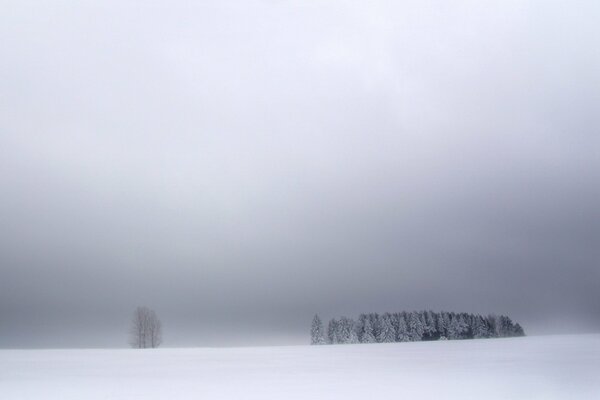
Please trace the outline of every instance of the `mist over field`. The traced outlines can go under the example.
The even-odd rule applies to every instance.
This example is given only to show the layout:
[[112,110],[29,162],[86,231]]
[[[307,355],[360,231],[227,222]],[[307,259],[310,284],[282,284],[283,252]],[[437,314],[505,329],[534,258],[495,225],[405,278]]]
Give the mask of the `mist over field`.
[[56,2],[2,1],[0,19],[0,347],[127,347],[131,316],[137,305],[153,308],[162,321],[164,347],[308,344],[309,326],[315,312],[326,319],[363,313],[426,310],[509,315],[531,334],[600,332],[600,52],[598,48],[600,3],[593,1],[455,1],[294,2],[282,1],[132,2],[120,1]]

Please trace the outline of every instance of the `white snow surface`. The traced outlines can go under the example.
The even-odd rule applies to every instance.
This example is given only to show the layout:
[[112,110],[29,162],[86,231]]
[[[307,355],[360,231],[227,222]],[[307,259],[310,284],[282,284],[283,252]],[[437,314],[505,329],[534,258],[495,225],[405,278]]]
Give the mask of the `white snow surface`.
[[152,350],[111,349],[23,350],[0,350],[0,400],[20,399],[257,399],[368,399],[372,398],[413,399],[600,399],[600,334],[594,335],[548,336],[502,339],[354,345],[235,348],[164,348]]

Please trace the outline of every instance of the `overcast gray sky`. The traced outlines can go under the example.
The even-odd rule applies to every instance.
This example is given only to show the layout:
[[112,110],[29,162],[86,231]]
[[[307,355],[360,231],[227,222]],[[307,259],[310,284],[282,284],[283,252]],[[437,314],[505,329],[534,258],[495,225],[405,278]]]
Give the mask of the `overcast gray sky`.
[[50,2],[0,1],[0,347],[126,346],[129,317],[137,304],[154,308],[163,320],[166,346],[307,343],[309,322],[316,311],[326,318],[363,312],[426,309],[508,314],[532,333],[600,331],[600,3],[593,1],[454,1],[295,2],[274,0],[233,2]]

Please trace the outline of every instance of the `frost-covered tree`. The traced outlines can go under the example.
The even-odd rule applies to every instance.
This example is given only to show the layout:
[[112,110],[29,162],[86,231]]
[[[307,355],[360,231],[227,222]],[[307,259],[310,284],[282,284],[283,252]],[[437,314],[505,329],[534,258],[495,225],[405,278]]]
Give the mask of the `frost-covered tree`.
[[473,319],[473,337],[476,338],[489,338],[490,336],[490,332],[487,324],[484,318],[480,316],[475,316]]
[[392,324],[391,314],[386,313],[382,315],[379,319],[379,335],[377,341],[381,343],[388,343],[395,342],[396,333]]
[[500,328],[499,317],[493,314],[491,314],[487,316],[486,321],[488,325],[491,337],[500,337]]
[[499,324],[499,329],[500,337],[509,337],[513,336],[514,332],[514,325],[512,321],[509,317],[503,315],[498,318]]
[[321,320],[316,313],[312,321],[311,328],[311,345],[321,345],[326,343],[323,332],[323,325]]
[[392,325],[396,334],[395,342],[396,340],[397,342],[397,336],[400,313],[392,313],[391,315],[391,319]]
[[421,341],[423,336],[424,329],[423,324],[417,312],[411,312],[408,316],[408,331],[409,337],[411,341]]
[[361,339],[361,343],[375,343],[376,339],[373,332],[373,329],[370,318],[365,318],[364,320],[363,333]]
[[327,335],[328,343],[331,344],[336,344],[337,342],[337,320],[333,318],[329,321],[327,331]]
[[343,344],[347,343],[347,338],[345,333],[346,331],[346,317],[341,317],[337,322],[335,331],[334,336],[335,334],[335,340],[336,344]]
[[460,338],[462,332],[457,318],[453,318],[450,323],[448,327],[448,333],[447,338],[451,340],[461,339]]
[[343,344],[349,344],[358,343],[358,339],[355,328],[355,322],[351,318],[345,317],[341,317],[338,322],[336,331],[338,339],[338,343]]
[[[475,314],[447,312],[420,311],[404,312],[388,313],[381,315],[376,313],[360,314],[357,321],[347,317],[342,317],[338,320],[334,319],[330,320],[327,329],[327,343],[344,343],[403,342],[408,341],[462,339],[521,336],[525,335],[523,328],[506,316],[489,315],[485,317]],[[313,319],[313,327],[311,327],[311,343],[316,328],[317,322]]]
[[352,321],[348,334],[347,341],[346,343],[351,344],[355,344],[359,343],[358,336],[356,332],[354,320],[350,320]]
[[373,336],[377,339],[379,335],[379,315],[376,313],[369,313],[368,316],[373,332]]
[[471,314],[462,313],[461,315],[466,327],[466,329],[464,330],[462,338],[465,339],[472,339],[474,336],[474,331],[476,322],[475,320],[475,316]]
[[359,343],[363,343],[363,338],[365,326],[365,323],[367,319],[367,315],[365,314],[360,314],[357,321],[356,320],[355,329]]
[[410,337],[408,332],[408,328],[404,317],[401,313],[399,316],[398,314],[398,323],[396,333],[396,341],[399,342],[405,342],[410,341]]
[[440,338],[447,338],[447,328],[448,326],[446,317],[444,312],[442,312],[437,315],[437,328],[438,334]]
[[427,311],[422,314],[424,325],[424,340],[436,340],[439,336],[437,332],[437,323],[436,325],[437,320],[436,315],[431,311]]
[[519,337],[524,336],[525,336],[525,333],[523,329],[518,322],[514,325],[513,336]]
[[463,336],[467,329],[467,325],[464,321],[463,317],[460,315],[454,315],[451,320],[448,329],[448,339],[454,340],[463,339]]

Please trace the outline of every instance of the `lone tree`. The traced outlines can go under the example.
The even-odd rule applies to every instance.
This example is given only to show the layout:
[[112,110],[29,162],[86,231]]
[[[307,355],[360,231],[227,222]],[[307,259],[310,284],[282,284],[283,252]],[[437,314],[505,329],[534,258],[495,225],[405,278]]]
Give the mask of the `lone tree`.
[[317,314],[315,315],[312,322],[311,329],[311,345],[321,345],[326,343],[324,336],[324,331],[322,322]]
[[134,348],[157,348],[162,342],[162,325],[155,312],[146,307],[137,307],[132,318],[130,345]]

